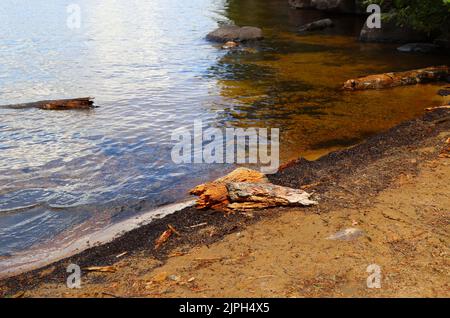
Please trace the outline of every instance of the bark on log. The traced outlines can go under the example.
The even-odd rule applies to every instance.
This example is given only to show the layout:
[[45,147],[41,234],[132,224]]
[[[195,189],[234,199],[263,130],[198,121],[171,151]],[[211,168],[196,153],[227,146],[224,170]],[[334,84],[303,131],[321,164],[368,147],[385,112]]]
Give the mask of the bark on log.
[[254,209],[259,209],[277,206],[296,206],[301,205],[306,206],[316,204],[317,202],[310,200],[310,194],[302,190],[294,189],[275,185],[270,183],[264,174],[257,171],[244,168],[238,168],[229,174],[212,182],[200,185],[191,190],[190,193],[199,196],[196,207],[200,209],[210,208],[216,210],[227,212],[242,211]]
[[227,183],[236,182],[242,182],[267,183],[268,181],[265,175],[257,171],[245,168],[238,168],[227,175],[209,183],[199,185],[191,190],[190,194],[199,196],[196,206],[199,209],[211,208],[217,210],[226,210],[227,205],[230,203],[228,199],[228,191],[226,185]]
[[447,80],[450,75],[448,66],[439,66],[433,67],[403,72],[389,73],[368,76],[355,79],[351,79],[344,83],[343,90],[353,90],[351,91],[360,90],[377,89],[390,88],[399,86],[410,85]]
[[311,194],[302,190],[289,188],[268,183],[249,183],[242,182],[238,183],[227,183],[228,195],[231,202],[227,207],[232,210],[244,211],[251,209],[259,209],[280,206],[308,206],[317,204],[317,202],[310,199]]
[[47,110],[55,110],[78,109],[89,109],[94,107],[93,97],[84,97],[82,98],[69,99],[51,100],[47,100],[29,103],[6,105],[0,106],[3,108],[21,109],[32,108],[37,108]]

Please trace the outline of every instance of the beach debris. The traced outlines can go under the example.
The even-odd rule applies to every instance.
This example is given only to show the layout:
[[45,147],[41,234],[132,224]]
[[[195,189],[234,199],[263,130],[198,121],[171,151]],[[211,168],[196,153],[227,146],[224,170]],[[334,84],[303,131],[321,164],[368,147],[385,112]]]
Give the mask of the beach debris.
[[321,184],[321,182],[315,182],[313,183],[301,186],[300,189],[305,190],[316,187],[317,186]]
[[236,42],[232,41],[229,41],[227,42],[220,48],[225,49],[230,49],[238,47],[240,45]]
[[450,105],[442,105],[444,106],[431,107],[424,109],[427,111],[432,111],[440,109],[450,109]]
[[166,230],[156,239],[154,249],[157,250],[165,243],[166,243],[169,238],[174,234],[178,235],[179,237],[180,233],[171,225],[169,224],[167,225],[168,229]]
[[172,281],[178,281],[180,280],[180,276],[173,274],[171,276],[170,274],[167,278]]
[[52,266],[43,270],[39,273],[39,277],[42,278],[51,274],[56,270],[56,267],[54,266]]
[[238,42],[242,42],[255,40],[259,40],[263,38],[262,30],[260,28],[249,26],[245,26],[241,27],[233,25],[224,25],[211,32],[206,36],[207,40],[217,42],[225,43],[231,41]]
[[178,251],[171,253],[167,256],[171,258],[172,257],[177,257],[182,256],[188,254],[185,252]]
[[195,228],[205,226],[209,224],[207,222],[203,222],[203,223],[196,224],[191,226],[188,227],[190,228]]
[[116,258],[120,258],[126,255],[127,254],[129,253],[126,251],[124,252],[117,255],[116,254]]
[[227,183],[236,182],[268,183],[269,182],[266,176],[260,172],[246,168],[240,167],[225,176],[215,180],[215,181],[199,185],[190,190],[190,194],[199,196],[196,202],[196,207],[199,209],[205,209],[210,208],[216,210],[225,210],[228,204],[230,203],[228,199],[228,191],[226,185]]
[[173,225],[169,224],[167,225],[170,230],[172,230],[172,232],[178,236],[182,235],[177,231]]
[[107,296],[114,298],[122,298],[122,297],[111,293],[105,292],[101,292],[102,295]]
[[449,138],[445,141],[446,145],[441,151],[439,155],[440,158],[450,158],[450,138]]
[[311,195],[303,190],[290,188],[276,185],[270,183],[265,175],[257,171],[246,168],[238,168],[229,174],[212,182],[200,185],[191,190],[190,193],[199,196],[197,203],[197,208],[200,209],[210,208],[216,210],[227,212],[244,211],[280,206],[308,206],[317,204],[317,202],[310,199]]
[[20,291],[15,294],[10,297],[12,298],[24,298],[25,294],[25,291]]
[[156,274],[155,274],[152,279],[152,282],[156,283],[160,283],[166,280],[168,276],[168,273],[166,272],[160,272]]
[[444,65],[444,66],[431,67],[409,71],[404,72],[388,73],[367,76],[349,80],[344,83],[343,89],[355,91],[356,90],[381,89],[407,85],[413,85],[421,83],[425,83],[439,81],[445,81],[450,74],[449,67]]
[[331,240],[335,240],[348,241],[354,240],[364,235],[364,231],[361,230],[357,228],[346,228],[328,237],[327,239]]
[[83,269],[87,271],[97,272],[112,273],[116,272],[116,268],[113,266],[91,266]]
[[194,281],[195,279],[195,277],[192,277],[188,279],[187,282],[190,283]]
[[56,110],[79,109],[89,109],[94,107],[94,97],[83,97],[81,98],[68,99],[52,100],[47,100],[35,102],[9,105],[4,105],[0,106],[2,108],[22,109],[31,108],[37,108],[47,110]]
[[230,209],[239,211],[253,209],[259,209],[280,206],[306,206],[315,205],[318,203],[310,199],[311,194],[299,189],[294,189],[267,183],[254,183],[241,182],[237,183],[231,183],[227,184],[228,193],[231,203],[227,205]]
[[330,27],[333,27],[334,25],[333,21],[330,19],[321,19],[307,24],[300,27],[298,31],[300,32],[304,32],[313,31],[323,30]]

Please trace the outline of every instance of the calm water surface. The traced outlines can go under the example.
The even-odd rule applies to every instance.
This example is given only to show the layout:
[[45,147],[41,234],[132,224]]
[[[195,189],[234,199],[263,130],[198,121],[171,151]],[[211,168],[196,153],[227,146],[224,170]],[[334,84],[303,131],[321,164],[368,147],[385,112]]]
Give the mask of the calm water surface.
[[[321,12],[290,10],[284,0],[250,1],[191,0],[187,1],[161,0],[77,0],[82,12],[81,29],[70,30],[66,25],[68,1],[26,0],[3,0],[0,9],[0,105],[46,99],[94,96],[100,108],[90,111],[57,111],[0,109],[0,256],[7,257],[57,238],[60,245],[71,238],[136,215],[145,210],[182,199],[191,186],[220,175],[232,167],[220,165],[174,165],[170,158],[172,131],[193,126],[193,119],[202,119],[205,125],[220,127],[278,127],[281,131],[281,161],[301,156],[313,159],[326,152],[355,144],[367,137],[421,113],[425,107],[441,104],[443,100],[435,94],[440,84],[347,94],[339,90],[341,82],[360,75],[449,63],[448,56],[399,54],[393,45],[359,44],[355,39],[363,21],[355,16],[336,17],[336,27],[323,33],[299,36],[294,33],[297,26],[321,17]],[[266,34],[265,40],[242,51],[226,52],[205,41],[203,36],[222,22],[260,26]]]

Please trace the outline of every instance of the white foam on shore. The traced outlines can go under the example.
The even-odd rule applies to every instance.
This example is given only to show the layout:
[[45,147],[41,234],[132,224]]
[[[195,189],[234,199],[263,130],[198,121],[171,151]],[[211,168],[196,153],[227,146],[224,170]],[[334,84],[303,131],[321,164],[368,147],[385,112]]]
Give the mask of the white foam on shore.
[[191,200],[183,202],[168,205],[144,213],[136,217],[112,224],[102,229],[86,235],[62,246],[56,246],[51,248],[39,249],[31,249],[0,260],[0,279],[6,278],[46,266],[60,260],[77,254],[89,248],[99,246],[108,243],[130,231],[150,223],[155,220],[194,205],[195,200]]

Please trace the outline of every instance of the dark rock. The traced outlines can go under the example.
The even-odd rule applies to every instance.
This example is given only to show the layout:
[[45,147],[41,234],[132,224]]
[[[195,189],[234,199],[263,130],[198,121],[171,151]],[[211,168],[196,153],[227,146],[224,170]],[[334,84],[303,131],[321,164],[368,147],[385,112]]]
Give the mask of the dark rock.
[[218,42],[238,41],[242,42],[254,40],[259,40],[263,38],[262,31],[260,28],[248,26],[241,27],[237,26],[222,26],[209,33],[206,37],[208,40]]
[[314,8],[314,5],[312,4],[312,0],[288,0],[289,5],[294,8],[299,9],[310,9]]
[[347,13],[364,13],[364,10],[357,0],[288,0],[289,4],[294,8],[299,9],[315,9],[319,10],[336,12]]
[[447,87],[447,88],[439,90],[437,94],[443,97],[448,96],[450,95],[450,87]]
[[312,31],[322,30],[332,26],[334,25],[332,20],[330,19],[323,19],[305,25],[300,27],[299,32]]
[[437,45],[429,43],[409,43],[397,48],[398,51],[408,53],[428,53],[433,51],[437,49],[438,47]]
[[426,42],[427,38],[426,34],[404,27],[400,27],[395,24],[396,23],[383,21],[381,28],[373,28],[371,29],[367,27],[367,24],[364,24],[360,34],[360,41],[365,42],[378,42],[397,43]]
[[446,36],[448,37],[440,37],[434,40],[434,44],[440,48],[444,49],[445,50],[450,50],[450,36]]

